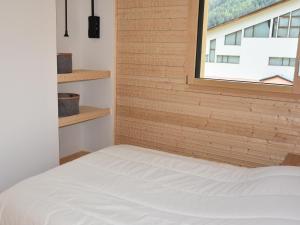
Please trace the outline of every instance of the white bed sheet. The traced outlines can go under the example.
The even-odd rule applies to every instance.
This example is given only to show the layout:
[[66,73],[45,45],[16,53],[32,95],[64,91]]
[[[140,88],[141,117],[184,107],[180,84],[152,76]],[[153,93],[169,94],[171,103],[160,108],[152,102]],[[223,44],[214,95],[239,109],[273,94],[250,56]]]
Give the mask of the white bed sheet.
[[123,145],[108,148],[89,155],[35,177],[26,180],[17,185],[0,195],[0,225],[6,225],[300,225],[300,168],[292,167],[275,167],[252,169],[243,168],[184,157],[137,147]]

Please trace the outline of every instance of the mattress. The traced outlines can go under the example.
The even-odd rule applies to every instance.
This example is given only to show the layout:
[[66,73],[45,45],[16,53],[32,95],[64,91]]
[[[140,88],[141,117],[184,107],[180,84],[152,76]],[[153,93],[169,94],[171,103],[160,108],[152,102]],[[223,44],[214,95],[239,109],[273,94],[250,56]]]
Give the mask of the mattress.
[[300,168],[294,167],[274,167],[251,169],[238,167],[174,155],[138,147],[122,145],[107,148],[84,157],[35,177],[26,180],[8,190],[0,195],[0,225],[7,225],[300,225]]

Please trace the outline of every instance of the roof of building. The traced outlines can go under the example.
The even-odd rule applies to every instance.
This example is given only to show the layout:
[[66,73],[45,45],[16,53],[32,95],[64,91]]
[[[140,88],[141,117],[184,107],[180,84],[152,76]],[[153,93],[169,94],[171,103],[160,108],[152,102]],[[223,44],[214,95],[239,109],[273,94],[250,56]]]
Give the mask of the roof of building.
[[263,11],[270,8],[286,2],[291,0],[282,0],[273,4],[259,9],[251,12],[249,13],[236,18],[225,22],[223,23],[221,23],[215,26],[210,27],[208,30],[211,30],[216,28],[233,22],[252,15]]
[[293,82],[287,78],[284,77],[280,75],[275,75],[273,76],[267,77],[260,80],[260,82],[264,82],[275,78],[279,78],[288,82]]

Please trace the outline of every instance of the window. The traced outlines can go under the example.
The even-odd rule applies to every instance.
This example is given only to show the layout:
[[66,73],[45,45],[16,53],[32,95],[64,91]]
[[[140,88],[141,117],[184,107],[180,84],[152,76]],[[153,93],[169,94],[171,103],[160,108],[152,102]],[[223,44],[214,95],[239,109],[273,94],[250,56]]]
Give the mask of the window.
[[225,45],[241,45],[241,42],[242,30],[235,32],[231,34],[229,34],[225,36]]
[[300,9],[298,9],[296,10],[291,12],[283,15],[279,17],[273,19],[273,28],[272,37],[283,38],[297,38],[299,37],[300,29]]
[[284,37],[288,37],[289,23],[290,19],[290,15],[289,13],[279,17],[279,23],[278,28],[277,37],[284,38]]
[[273,21],[272,38],[273,37],[277,37],[278,23],[278,18],[274,18]]
[[289,37],[292,38],[297,38],[299,37],[300,29],[300,9],[296,10],[291,13],[291,19],[290,28]]
[[245,33],[244,36],[248,38],[265,38],[269,37],[270,28],[270,24],[271,20],[249,27],[245,29]]
[[295,58],[291,58],[277,57],[270,57],[269,60],[269,65],[274,66],[284,66],[295,67],[296,58],[295,60]]
[[[261,4],[247,4],[249,0],[238,0],[233,6],[231,0],[191,0],[191,15],[198,18],[198,27],[192,27],[192,33],[198,33],[197,43],[190,41],[193,47],[189,53],[189,57],[195,59],[195,52],[191,51],[197,47],[196,56],[195,67],[193,68],[196,73],[192,72],[198,80],[203,80],[202,84],[208,84],[217,85],[218,82],[229,86],[236,82],[241,83],[259,83],[271,74],[279,74],[291,81],[294,80],[297,61],[296,56],[298,45],[296,41],[286,40],[275,40],[270,38],[280,36],[293,37],[300,32],[300,11],[297,7],[289,13],[284,13],[278,14],[280,7],[273,7],[272,4],[286,4],[286,2],[265,1]],[[268,18],[262,20],[258,23],[256,18]],[[243,26],[246,19],[250,26]],[[238,19],[245,16],[245,20]],[[192,20],[190,24],[196,23]],[[227,47],[229,46],[240,46],[238,47]],[[226,84],[226,81],[230,81],[230,83]],[[299,76],[299,85],[300,83],[300,74]],[[286,82],[281,85],[287,85]],[[275,17],[271,15],[279,15]],[[227,32],[231,30],[235,32]],[[199,12],[195,9],[198,8]]]
[[215,63],[216,48],[216,39],[212,40],[210,42],[209,60],[209,62],[213,63],[214,61]]
[[238,56],[234,56],[222,55],[218,55],[217,58],[217,63],[224,63],[235,64],[239,64],[240,62],[240,57]]

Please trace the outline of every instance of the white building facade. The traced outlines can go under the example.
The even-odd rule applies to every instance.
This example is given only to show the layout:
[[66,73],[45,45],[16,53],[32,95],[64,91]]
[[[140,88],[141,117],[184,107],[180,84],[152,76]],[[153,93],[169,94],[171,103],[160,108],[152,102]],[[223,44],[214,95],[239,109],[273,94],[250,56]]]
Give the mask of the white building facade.
[[205,73],[205,78],[258,82],[264,78],[279,75],[289,80],[293,81],[294,77],[295,63],[300,27],[300,0],[291,0],[277,4],[235,20],[231,21],[208,30],[207,37]]

